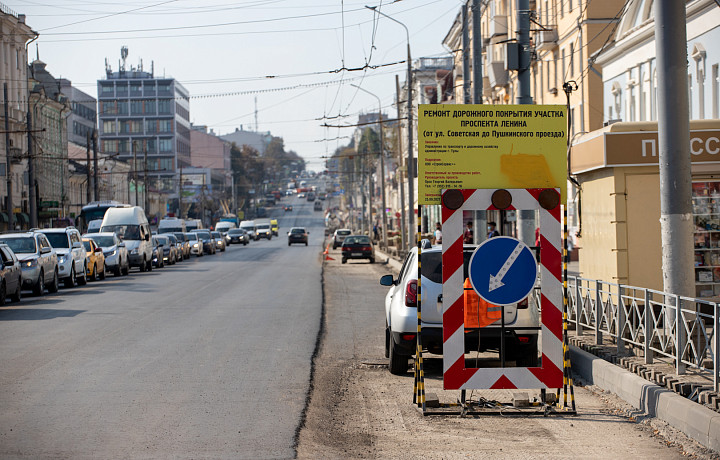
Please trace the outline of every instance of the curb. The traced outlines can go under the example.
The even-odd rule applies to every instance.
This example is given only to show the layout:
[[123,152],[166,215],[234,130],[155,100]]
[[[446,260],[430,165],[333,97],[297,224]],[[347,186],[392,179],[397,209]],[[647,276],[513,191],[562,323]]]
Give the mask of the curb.
[[720,452],[720,414],[649,381],[574,346],[570,346],[572,369],[588,382],[601,388],[615,394],[634,407],[643,411],[648,415],[664,421],[706,447]]

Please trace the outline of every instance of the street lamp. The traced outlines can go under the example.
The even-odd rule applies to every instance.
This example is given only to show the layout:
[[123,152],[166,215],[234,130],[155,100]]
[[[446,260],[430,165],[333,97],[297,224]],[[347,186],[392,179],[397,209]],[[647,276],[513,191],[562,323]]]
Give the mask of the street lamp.
[[387,250],[387,224],[386,201],[385,178],[384,151],[383,121],[382,116],[382,106],[380,98],[373,93],[355,84],[350,85],[376,98],[378,102],[378,106],[379,112],[378,112],[380,131],[380,151],[381,171],[382,203],[382,229],[384,250]]
[[400,25],[405,29],[407,40],[407,101],[408,123],[408,152],[407,161],[408,193],[409,197],[408,206],[408,233],[409,237],[408,242],[409,247],[415,239],[415,215],[413,207],[414,203],[414,183],[415,173],[413,153],[413,138],[412,131],[413,127],[412,84],[412,71],[409,30],[403,23],[378,10],[377,7],[371,7],[366,5],[365,7],[390,20]]

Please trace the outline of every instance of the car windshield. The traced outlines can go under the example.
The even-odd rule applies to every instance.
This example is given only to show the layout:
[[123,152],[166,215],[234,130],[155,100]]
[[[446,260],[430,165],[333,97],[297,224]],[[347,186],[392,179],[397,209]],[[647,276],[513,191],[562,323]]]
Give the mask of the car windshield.
[[291,228],[291,233],[296,234],[301,234],[305,233],[305,230],[302,228],[293,228],[292,230]]
[[215,231],[211,233],[213,237],[217,238],[221,238],[222,236],[219,231]]
[[115,246],[115,241],[113,237],[111,236],[93,236],[92,238],[96,243],[98,246],[105,247]]
[[351,231],[349,230],[338,230],[337,233],[338,236],[345,236],[350,235]]
[[130,240],[140,240],[140,229],[138,225],[109,225],[105,226],[100,229],[104,232],[113,232],[117,234],[121,239]]
[[368,236],[353,236],[345,238],[344,243],[349,245],[352,244],[371,244],[370,239]]
[[90,242],[88,241],[83,241],[83,244],[86,250],[87,251],[91,251],[93,250]]
[[198,238],[197,234],[193,233],[190,233],[186,235],[187,239],[191,241],[197,241],[198,239]]
[[240,229],[232,229],[228,231],[229,236],[230,235],[240,235],[244,233],[244,231]]
[[185,241],[185,235],[182,233],[177,233],[176,231],[175,235],[179,242],[180,241]]
[[166,246],[169,245],[169,241],[168,238],[160,236],[157,236],[156,239],[158,243]]
[[45,234],[51,245],[55,248],[69,248],[69,239],[66,233],[51,233],[49,232]]
[[16,253],[36,253],[36,243],[34,237],[20,237],[18,238],[6,238],[0,239],[0,242],[6,244]]
[[268,229],[270,228],[269,224],[261,224],[256,227],[259,229]]
[[199,238],[204,239],[210,239],[211,237],[209,233],[207,232],[195,232],[198,236]]

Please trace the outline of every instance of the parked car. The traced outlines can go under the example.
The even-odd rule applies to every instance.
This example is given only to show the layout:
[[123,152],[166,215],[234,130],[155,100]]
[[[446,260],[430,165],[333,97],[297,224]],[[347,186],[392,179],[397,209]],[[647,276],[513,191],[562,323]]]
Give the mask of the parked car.
[[[386,329],[385,355],[390,359],[389,369],[392,374],[404,374],[408,368],[408,358],[415,353],[417,327],[417,248],[413,247],[406,257],[397,279],[390,275],[383,276],[380,280],[381,285],[390,287],[385,299]],[[442,354],[443,335],[442,330],[442,292],[443,286],[442,263],[442,245],[431,246],[427,242],[422,250],[422,277],[421,281],[422,295],[422,341],[424,349],[437,354]],[[515,361],[518,366],[537,366],[539,315],[539,309],[533,304],[532,295],[517,304],[506,306],[504,316],[506,326],[513,329],[506,331],[505,355],[507,361]],[[479,329],[465,328],[465,352],[476,351],[499,350],[500,342],[500,318],[482,329],[482,340],[479,340]],[[468,266],[476,245],[465,245],[463,249],[464,261],[464,279],[468,278]],[[527,331],[519,328],[528,327]]]
[[65,228],[54,228],[37,230],[46,236],[58,255],[58,268],[59,276],[66,287],[74,287],[76,284],[83,285],[87,284],[87,252],[81,240],[81,234],[75,227],[67,227]]
[[288,233],[288,246],[294,243],[304,243],[307,247],[308,243],[308,233],[304,227],[292,227]]
[[151,262],[153,267],[160,268],[164,267],[164,255],[163,257],[164,246],[157,236],[153,235],[151,238],[152,247],[152,255]]
[[175,264],[176,258],[176,249],[171,241],[168,236],[164,235],[156,235],[155,237],[156,239],[162,247],[162,253],[157,255],[162,256],[162,266]]
[[30,231],[31,232],[13,233],[0,235],[0,242],[8,245],[19,259],[22,271],[22,289],[31,289],[36,296],[44,295],[46,285],[49,292],[57,292],[59,288],[58,261],[57,254],[44,234],[38,232]]
[[159,236],[167,237],[171,248],[171,256],[170,260],[172,260],[171,265],[183,260],[183,249],[182,244],[177,238],[174,233],[163,233]]
[[125,245],[115,233],[111,232],[99,232],[101,233],[85,234],[83,238],[91,239],[102,249],[104,257],[106,271],[110,271],[117,277],[124,275],[128,275],[130,267],[129,257],[127,249]]
[[348,229],[338,229],[334,232],[333,237],[333,249],[336,249],[337,247],[342,246],[345,237],[352,234],[352,231]]
[[22,280],[22,270],[20,262],[10,247],[6,244],[0,244],[0,257],[1,261],[0,272],[0,305],[4,305],[8,294],[14,301],[18,302],[21,300]]
[[228,235],[230,239],[230,244],[240,244],[247,245],[249,241],[249,237],[245,231],[245,230],[238,228],[228,230]]
[[115,232],[125,243],[129,254],[129,258],[131,267],[138,267],[141,272],[152,270],[152,248],[150,227],[143,209],[137,206],[128,206],[126,207],[111,208],[106,211],[101,228],[101,232]]
[[218,231],[212,231],[211,234],[215,241],[216,249],[222,252],[224,252],[226,248],[226,241],[224,236]]
[[216,254],[216,246],[215,241],[210,232],[206,230],[199,230],[194,232],[202,243],[203,251],[206,254]]
[[95,241],[89,238],[83,238],[82,241],[87,254],[87,272],[86,276],[90,278],[90,280],[95,281],[98,279],[103,280],[106,278],[106,268],[105,259],[102,248],[95,243]]
[[369,236],[361,235],[350,235],[345,238],[341,247],[341,261],[344,265],[349,259],[368,259],[370,263],[375,263],[375,248]]
[[178,241],[178,244],[181,250],[183,260],[184,259],[188,259],[191,254],[190,243],[186,237],[186,233],[182,232],[175,232],[173,233]]
[[195,232],[189,232],[184,234],[184,235],[190,246],[191,253],[199,257],[203,256],[204,254],[203,242]]

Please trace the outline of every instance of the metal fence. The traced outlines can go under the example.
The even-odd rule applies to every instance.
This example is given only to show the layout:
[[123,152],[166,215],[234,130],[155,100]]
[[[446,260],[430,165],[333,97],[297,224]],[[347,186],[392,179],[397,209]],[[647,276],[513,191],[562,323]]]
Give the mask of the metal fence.
[[720,343],[717,332],[720,328],[720,304],[700,299],[679,296],[649,289],[569,276],[568,281],[568,319],[570,324],[574,324],[578,336],[593,332],[596,344],[602,345],[604,334],[612,338],[620,354],[627,353],[629,347],[642,351],[646,364],[652,364],[655,357],[663,356],[672,360],[677,373],[683,375],[688,367],[712,374],[714,391],[720,391]]

